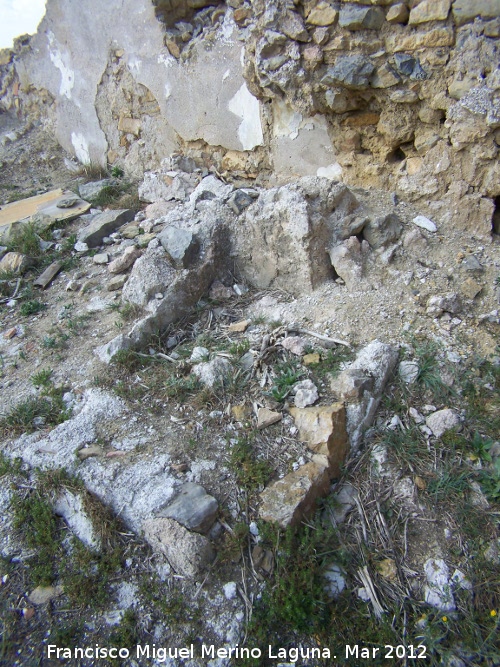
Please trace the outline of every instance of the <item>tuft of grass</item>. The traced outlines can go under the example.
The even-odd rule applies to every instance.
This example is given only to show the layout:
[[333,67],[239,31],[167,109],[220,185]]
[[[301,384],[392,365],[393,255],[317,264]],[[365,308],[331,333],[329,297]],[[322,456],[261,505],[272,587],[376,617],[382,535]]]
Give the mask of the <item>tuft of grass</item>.
[[27,222],[16,229],[9,237],[7,244],[8,250],[14,252],[18,252],[28,257],[33,260],[38,260],[45,256],[46,252],[40,248],[40,239],[47,241],[51,240],[50,236],[50,231],[33,222]]
[[252,445],[248,438],[242,437],[232,446],[230,454],[230,467],[233,471],[236,477],[238,484],[249,491],[253,491],[262,487],[266,484],[271,475],[271,467],[267,460],[258,460],[254,453]]
[[20,307],[20,314],[25,317],[37,314],[47,309],[47,305],[43,303],[38,300],[31,300],[22,303]]
[[51,379],[53,370],[49,369],[44,369],[30,377],[32,383],[34,387],[38,388],[39,387],[49,388],[52,383]]
[[92,161],[87,162],[89,163],[82,164],[80,169],[77,174],[82,177],[86,182],[103,179],[109,176],[108,170],[100,164]]
[[304,372],[297,362],[293,361],[287,361],[277,365],[276,368],[277,373],[271,389],[271,396],[278,402],[283,402],[290,393],[293,386],[304,376]]
[[16,404],[9,412],[0,419],[0,434],[7,436],[18,435],[49,426],[56,426],[70,417],[70,413],[62,398],[64,392],[63,388],[54,386],[50,379],[49,371],[43,371],[32,377],[32,383],[43,388],[39,396],[29,398]]

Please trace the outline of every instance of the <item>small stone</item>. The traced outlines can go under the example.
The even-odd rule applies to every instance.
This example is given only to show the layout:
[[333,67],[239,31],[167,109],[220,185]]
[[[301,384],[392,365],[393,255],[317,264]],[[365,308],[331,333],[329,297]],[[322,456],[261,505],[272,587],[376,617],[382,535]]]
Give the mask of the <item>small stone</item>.
[[81,198],[88,201],[91,201],[99,196],[105,189],[116,185],[116,180],[107,178],[97,181],[89,182],[85,184],[81,184],[78,189]]
[[111,273],[121,273],[129,269],[142,254],[140,250],[134,246],[129,246],[131,247],[126,248],[122,255],[111,262],[108,267],[108,271]]
[[26,256],[18,252],[7,252],[4,256],[0,261],[0,272],[13,273],[22,273],[25,268],[29,265],[29,261]]
[[232,600],[236,598],[237,592],[237,586],[236,582],[227,582],[223,587],[224,595],[227,600]]
[[338,564],[333,564],[328,566],[323,575],[326,581],[324,589],[329,595],[331,599],[337,599],[346,587],[345,572]]
[[41,605],[46,604],[56,597],[62,595],[63,591],[62,586],[39,586],[33,590],[28,597],[28,599],[32,604],[37,605]]
[[75,280],[70,280],[67,284],[65,289],[67,290],[65,291],[72,291],[76,292],[80,290],[81,286],[81,283]]
[[333,517],[337,525],[342,524],[351,510],[355,507],[357,498],[359,494],[355,487],[348,483],[344,483],[340,489],[336,490],[333,496],[334,503],[332,506],[332,511]]
[[413,219],[413,223],[419,227],[426,230],[430,232],[437,232],[437,226],[433,221],[422,215],[418,215]]
[[357,90],[369,87],[371,74],[372,75],[376,67],[369,58],[361,55],[342,55],[337,58],[333,67],[329,67],[326,73],[321,80],[321,83],[330,86],[335,84],[339,84],[351,89]]
[[305,350],[307,346],[307,341],[301,337],[295,336],[288,336],[281,341],[282,347],[290,352],[295,355],[299,356],[303,356]]
[[423,0],[419,4],[412,8],[409,19],[409,25],[415,25],[436,20],[446,20],[450,10],[451,0]]
[[210,299],[217,301],[222,301],[227,300],[234,296],[234,293],[231,287],[226,287],[223,283],[217,280],[212,283],[208,295]]
[[134,224],[130,224],[120,230],[122,238],[130,240],[134,239],[139,236],[140,232],[138,225]]
[[390,101],[397,104],[415,104],[418,100],[418,96],[416,92],[409,90],[398,90],[390,93]]
[[484,287],[471,278],[467,278],[464,282],[461,287],[461,291],[467,299],[473,300],[482,290]]
[[78,241],[76,242],[74,246],[74,250],[77,252],[81,253],[86,252],[88,251],[89,247],[86,243]]
[[188,267],[195,259],[198,251],[199,245],[195,237],[190,231],[172,226],[168,226],[158,236],[159,241],[170,257],[175,267],[180,269]]
[[69,196],[61,199],[57,202],[56,207],[62,209],[69,208],[73,207],[76,203],[80,201],[78,196]]
[[384,22],[385,18],[383,10],[379,7],[370,7],[347,5],[340,9],[339,20],[339,25],[342,27],[352,31],[369,29],[374,30],[379,30]]
[[319,397],[317,388],[311,380],[307,379],[297,383],[294,387],[295,397],[295,407],[302,408],[313,405],[317,401]]
[[398,573],[395,561],[391,558],[387,558],[377,563],[377,569],[383,578],[389,581],[397,581]]
[[186,528],[195,532],[204,534],[208,533],[216,518],[218,510],[218,504],[215,498],[207,493],[205,489],[200,485],[189,482],[180,487],[178,496],[164,509],[157,513],[158,517],[173,519]]
[[310,38],[300,15],[292,11],[287,11],[280,21],[280,29],[285,35],[291,39],[302,42],[307,42]]
[[408,7],[402,3],[398,3],[390,7],[386,15],[386,21],[393,24],[400,23],[404,23],[408,20],[409,14]]
[[440,410],[433,413],[426,418],[426,423],[436,438],[440,438],[447,431],[461,427],[460,419],[457,413],[451,409],[448,408]]
[[429,558],[424,564],[424,572],[427,580],[427,584],[424,588],[425,602],[441,611],[452,611],[456,608],[449,579],[449,571],[445,562],[441,559]]
[[104,451],[101,447],[94,445],[82,448],[77,453],[78,458],[83,461],[89,458],[103,455]]
[[409,413],[411,417],[412,417],[416,424],[422,424],[425,420],[423,416],[414,408],[410,406]]
[[209,362],[200,363],[193,367],[192,373],[197,376],[201,383],[211,388],[215,387],[222,384],[224,380],[228,378],[232,371],[232,367],[230,363],[226,358],[221,357],[217,357]]
[[334,8],[327,2],[320,1],[312,10],[308,15],[306,19],[306,22],[312,25],[319,26],[329,26],[334,24],[339,14],[338,10]]
[[418,376],[419,372],[419,368],[418,363],[410,361],[402,361],[399,365],[399,375],[402,380],[406,384],[413,384],[416,380]]
[[273,411],[265,407],[263,407],[258,409],[257,414],[257,428],[262,429],[270,426],[282,420],[282,413]]
[[128,278],[126,275],[116,275],[107,283],[106,288],[109,291],[114,291],[118,290],[122,288],[126,282]]
[[236,405],[231,408],[231,413],[234,419],[239,422],[244,422],[250,419],[252,412],[250,406],[246,404]]
[[208,349],[202,346],[197,346],[193,348],[190,358],[191,363],[197,363],[207,361],[209,358],[210,354]]
[[104,237],[109,236],[124,224],[133,219],[135,213],[131,210],[125,209],[119,210],[109,210],[95,216],[89,224],[78,232],[77,241],[87,244],[87,246],[93,248],[97,247],[101,244]]
[[484,268],[479,261],[475,255],[468,255],[463,261],[461,266],[468,272],[473,273],[480,274],[484,272]]
[[310,353],[305,355],[304,355],[302,359],[303,364],[307,366],[312,365],[314,365],[320,363],[321,359],[320,354],[318,353]]
[[237,322],[233,323],[228,327],[228,331],[235,333],[241,333],[245,332],[248,327],[251,323],[251,320],[244,320]]
[[178,573],[190,578],[197,578],[214,559],[215,555],[209,541],[205,536],[191,532],[171,518],[156,518],[145,521],[143,528],[145,538],[155,551],[164,554],[171,565]]
[[109,257],[108,253],[99,253],[93,256],[93,263],[99,265],[103,265],[108,263],[109,261]]

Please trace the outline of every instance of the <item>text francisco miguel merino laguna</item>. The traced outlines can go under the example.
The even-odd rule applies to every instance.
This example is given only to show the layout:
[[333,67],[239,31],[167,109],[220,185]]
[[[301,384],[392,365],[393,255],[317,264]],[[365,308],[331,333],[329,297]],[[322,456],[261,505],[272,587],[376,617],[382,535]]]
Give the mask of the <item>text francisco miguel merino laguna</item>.
[[[222,647],[218,648],[214,645],[207,645],[203,644],[197,648],[196,655],[194,645],[180,648],[176,647],[159,647],[155,644],[136,645],[134,648],[102,647],[97,644],[86,647],[59,647],[50,643],[46,648],[47,658],[64,660],[71,659],[93,659],[118,658],[125,659],[130,657],[135,658],[155,659],[157,663],[165,662],[169,659],[191,659],[198,657],[210,659],[219,658],[231,658],[235,659],[256,658],[262,657],[263,652],[260,648],[234,647]],[[267,657],[271,658],[284,659],[295,663],[298,659],[314,658],[331,658],[331,652],[329,648],[305,648],[299,647],[277,648],[269,645],[267,651]]]

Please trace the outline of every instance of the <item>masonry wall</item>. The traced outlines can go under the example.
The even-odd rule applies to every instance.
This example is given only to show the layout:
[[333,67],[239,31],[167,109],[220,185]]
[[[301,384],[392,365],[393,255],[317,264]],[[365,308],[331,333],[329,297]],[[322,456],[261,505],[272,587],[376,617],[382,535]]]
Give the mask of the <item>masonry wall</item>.
[[466,227],[486,238],[491,232],[496,199],[500,196],[500,170],[497,157],[500,140],[499,71],[500,0],[411,0],[407,3],[382,0],[344,2],[228,0],[228,4],[198,0],[80,0],[48,0],[47,13],[36,36],[0,56],[0,100],[6,110],[18,105],[27,116],[52,124],[61,144],[81,161],[118,164],[137,177],[175,150],[191,155],[202,165],[271,184],[306,174],[323,175],[352,184],[392,190],[451,226]]

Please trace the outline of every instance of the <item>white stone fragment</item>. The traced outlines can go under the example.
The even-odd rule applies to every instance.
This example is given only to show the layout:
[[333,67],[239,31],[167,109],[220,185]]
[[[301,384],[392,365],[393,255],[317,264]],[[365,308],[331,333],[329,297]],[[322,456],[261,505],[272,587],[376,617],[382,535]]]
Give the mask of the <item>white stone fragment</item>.
[[437,226],[433,221],[422,215],[418,215],[413,219],[413,223],[419,227],[433,233],[437,231]]

